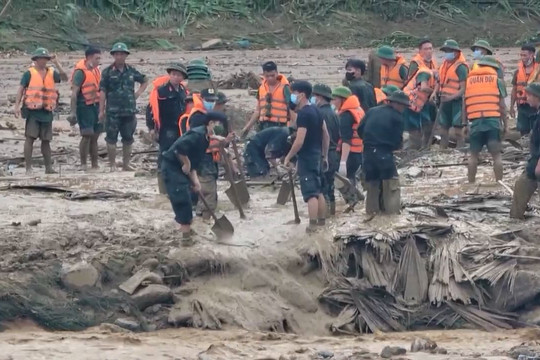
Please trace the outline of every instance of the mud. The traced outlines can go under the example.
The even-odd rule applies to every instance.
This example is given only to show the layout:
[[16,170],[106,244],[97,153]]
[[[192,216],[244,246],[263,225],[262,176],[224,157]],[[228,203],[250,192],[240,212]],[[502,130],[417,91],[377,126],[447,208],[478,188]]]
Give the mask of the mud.
[[[4,276],[17,279],[61,265],[88,261],[101,272],[100,287],[104,294],[113,291],[146,261],[156,258],[160,265],[169,266],[170,273],[165,272],[174,295],[174,304],[165,304],[145,314],[153,330],[169,327],[168,317],[171,312],[190,310],[195,302],[215,320],[206,322],[206,328],[220,328],[225,331],[215,332],[191,329],[167,329],[152,333],[138,334],[111,331],[111,327],[104,326],[77,333],[45,332],[26,322],[16,322],[0,335],[0,353],[15,359],[68,358],[93,359],[118,358],[193,359],[203,352],[201,359],[251,358],[256,359],[314,359],[321,350],[332,351],[336,358],[346,358],[365,349],[366,358],[376,358],[385,345],[409,347],[416,334],[378,334],[366,336],[330,338],[328,328],[332,318],[318,307],[317,299],[327,283],[324,271],[304,272],[310,257],[332,253],[332,237],[337,232],[362,227],[366,217],[362,208],[332,220],[328,231],[306,238],[303,225],[287,225],[294,218],[292,207],[275,205],[278,188],[250,188],[251,202],[246,212],[248,219],[242,220],[223,192],[228,184],[219,181],[219,210],[225,212],[236,228],[234,237],[226,242],[218,242],[201,219],[194,222],[199,241],[192,249],[178,247],[178,232],[167,197],[158,195],[155,174],[155,154],[134,155],[138,173],[108,173],[105,157],[100,160],[101,171],[94,173],[78,172],[78,131],[68,126],[66,105],[53,125],[55,134],[52,145],[57,175],[44,175],[44,169],[37,158],[34,177],[26,177],[21,159],[24,136],[24,121],[13,117],[11,99],[15,93],[22,73],[31,62],[28,58],[17,56],[2,60],[0,68],[5,75],[0,97],[0,144],[2,159],[15,157],[4,170],[8,175],[0,178],[0,186],[11,183],[49,183],[80,191],[109,190],[138,193],[138,199],[69,201],[58,194],[16,189],[2,190],[0,205],[0,271]],[[286,76],[339,85],[344,74],[343,63],[350,56],[367,57],[367,49],[345,50],[314,50],[212,51],[201,53],[133,52],[128,60],[145,74],[153,77],[161,74],[169,62],[205,56],[216,80],[224,80],[241,71],[259,73],[261,62],[272,58]],[[466,166],[457,166],[440,169],[426,167],[420,179],[401,174],[402,202],[423,201],[442,193],[452,197],[470,191],[506,191],[495,182],[489,164],[479,166],[476,187],[466,185]],[[423,333],[448,350],[449,355],[406,354],[410,359],[476,357],[501,358],[506,350],[531,336],[530,330],[489,333],[461,330],[444,332],[431,331]],[[233,119],[238,129],[255,105],[246,89],[224,90],[237,117]],[[138,129],[134,151],[146,151],[155,149],[144,141],[144,109],[148,96],[147,92],[139,102]],[[506,65],[506,81],[509,86],[518,57],[518,49],[497,49],[497,55]],[[403,224],[403,217],[389,219],[373,219],[368,226],[378,228]],[[502,231],[512,224],[505,216],[498,224],[474,225],[490,232]],[[67,70],[80,58],[80,53],[58,54]],[[439,154],[441,163],[466,160],[467,153]],[[506,168],[505,182],[511,185],[520,171]],[[69,85],[60,84],[61,102],[69,102]],[[306,219],[308,210],[300,203],[300,217]],[[188,274],[175,271],[174,264],[179,264]],[[38,140],[33,155],[40,157]],[[342,212],[346,206],[340,201],[337,212]],[[410,59],[413,49],[403,52]],[[103,65],[111,60],[105,54]]]

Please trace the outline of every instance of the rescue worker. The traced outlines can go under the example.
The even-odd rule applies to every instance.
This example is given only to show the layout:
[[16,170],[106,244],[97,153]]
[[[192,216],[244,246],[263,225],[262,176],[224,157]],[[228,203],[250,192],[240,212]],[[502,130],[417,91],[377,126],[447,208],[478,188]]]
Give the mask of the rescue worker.
[[457,142],[457,147],[460,148],[464,146],[464,141],[463,128],[465,123],[462,109],[463,107],[463,96],[468,73],[468,66],[460,48],[456,41],[450,39],[445,41],[441,49],[444,53],[444,61],[439,70],[439,83],[435,86],[435,90],[432,96],[433,101],[436,97],[440,101],[439,116],[439,121],[442,127],[441,132],[441,149],[447,149],[449,142],[449,133],[451,128],[453,128]]
[[517,103],[517,128],[520,132],[522,136],[529,134],[534,125],[536,110],[532,108],[527,101],[525,89],[528,83],[535,82],[534,75],[540,67],[534,60],[536,50],[533,45],[523,45],[520,54],[521,59],[518,64],[518,69],[515,71],[512,82],[513,87],[511,95],[511,103],[509,113],[511,117],[515,118],[516,114],[515,109]]
[[292,92],[291,99],[297,113],[297,131],[295,140],[284,161],[284,166],[289,167],[292,158],[297,155],[297,168],[301,191],[304,200],[308,206],[309,223],[306,229],[308,233],[316,231],[318,227],[325,225],[326,215],[326,206],[325,199],[322,189],[322,171],[326,171],[328,167],[328,159],[329,137],[325,122],[316,106],[309,104],[312,93],[312,85],[306,81],[299,80],[294,82],[291,87]]
[[328,160],[328,169],[323,172],[323,193],[331,216],[335,215],[336,208],[335,199],[335,185],[334,180],[335,174],[339,169],[340,158],[337,149],[340,137],[340,128],[339,119],[334,109],[330,103],[332,98],[332,92],[329,86],[322,84],[317,84],[313,86],[312,96],[309,103],[317,106],[325,122],[329,137]]
[[376,88],[375,91],[376,89],[377,106],[381,105],[386,104],[386,100],[388,96],[389,96],[394,92],[400,90],[397,86],[391,85],[387,85],[380,88],[382,89]]
[[479,156],[484,144],[493,158],[493,167],[496,181],[502,180],[503,174],[503,169],[501,151],[501,132],[506,134],[507,128],[505,99],[506,91],[504,81],[497,76],[498,64],[496,59],[490,56],[484,56],[477,63],[477,67],[468,74],[465,95],[465,109],[470,128],[470,153],[468,168],[468,183],[475,183]]
[[198,193],[201,191],[201,186],[196,169],[198,169],[209,145],[209,138],[215,126],[224,120],[225,115],[221,113],[211,112],[204,115],[203,125],[191,129],[182,136],[176,140],[170,148],[162,153],[162,162],[161,166],[165,187],[175,215],[176,222],[180,224],[180,229],[182,236],[182,246],[188,246],[193,244],[193,233],[191,230],[192,216],[193,218],[191,191]]
[[530,142],[530,157],[527,163],[525,170],[516,181],[514,188],[514,192],[510,214],[511,218],[523,219],[529,201],[535,192],[538,186],[538,181],[540,181],[540,121],[537,120],[540,119],[540,83],[532,83],[525,88],[526,94],[526,101],[535,112],[533,116],[536,118],[533,122],[533,126]]
[[225,112],[226,108],[226,104],[227,104],[229,100],[223,92],[217,92],[217,99],[214,107],[214,111],[218,111]]
[[346,86],[348,86],[353,94],[357,96],[364,111],[365,112],[376,105],[375,91],[372,85],[362,78],[366,71],[366,65],[364,61],[356,59],[349,59],[346,63],[345,68],[346,72],[345,76],[347,82]]
[[277,161],[286,155],[290,149],[289,137],[292,133],[293,129],[289,127],[270,127],[259,132],[249,139],[246,145],[244,153],[245,164],[249,178],[263,177],[269,175],[273,169],[277,171]]
[[291,113],[289,108],[290,100],[290,89],[288,81],[286,77],[278,72],[276,63],[272,61],[268,61],[262,65],[264,79],[258,90],[256,98],[258,102],[255,111],[248,122],[242,130],[242,136],[244,138],[257,121],[259,124],[259,130],[274,126],[288,126],[291,119]]
[[[51,174],[55,173],[52,166],[52,157],[50,143],[52,139],[52,131],[53,111],[56,109],[58,101],[58,92],[55,84],[69,79],[61,66],[59,61],[55,55],[51,55],[46,48],[37,48],[32,54],[33,65],[23,74],[16,97],[14,108],[14,114],[17,119],[22,115],[26,119],[25,130],[25,134],[24,155],[27,175],[32,175],[32,154],[34,141],[39,138],[41,141],[41,150],[44,160],[46,174]],[[53,63],[54,67],[46,65],[50,61]]]
[[185,99],[185,112],[180,116],[178,124],[179,128],[179,132],[180,136],[187,132],[188,130],[188,122],[189,116],[194,106],[193,95],[189,94],[188,94]]
[[[433,56],[433,45],[430,39],[424,38],[418,43],[418,52],[411,60],[409,67],[408,78],[405,92],[410,94],[413,89],[423,82],[418,82],[419,70],[423,68],[421,79],[428,82],[423,84],[423,91],[427,93],[427,88],[431,89],[430,96],[433,92],[439,76],[437,63]],[[426,147],[432,132],[433,127],[437,116],[437,106],[430,98],[424,105],[419,115],[421,119],[420,123],[421,127],[422,147]],[[413,131],[417,132],[412,135],[418,138],[418,124]],[[425,79],[427,73],[429,73],[429,79]],[[407,128],[407,120],[406,118],[405,127]]]
[[[135,116],[136,110],[136,101],[141,94],[145,91],[148,85],[148,81],[147,77],[135,69],[133,66],[126,64],[126,59],[130,53],[127,47],[124,43],[115,43],[110,52],[114,59],[114,62],[102,72],[102,76],[100,84],[100,106],[99,115],[100,121],[106,120],[105,127],[107,148],[110,167],[111,171],[116,171],[116,145],[119,133],[122,137],[123,161],[123,171],[134,171],[130,165],[132,146],[134,140],[133,136],[135,132],[137,121]],[[135,93],[135,82],[141,84]]]
[[366,114],[358,129],[358,134],[364,143],[363,169],[367,193],[365,205],[367,214],[376,214],[381,212],[387,214],[398,214],[401,208],[400,199],[400,188],[398,175],[393,153],[401,147],[404,128],[402,114],[409,105],[409,97],[402,91],[397,91],[388,96],[387,104],[370,109]]
[[380,76],[380,81],[381,87],[388,85],[394,85],[401,89],[405,86],[408,74],[408,70],[405,59],[401,56],[395,54],[394,48],[385,45],[378,48],[376,54],[381,61]]
[[93,170],[98,169],[98,139],[103,129],[103,124],[99,122],[99,87],[101,76],[101,72],[99,67],[101,56],[101,50],[90,47],[85,52],[85,58],[76,63],[72,78],[71,111],[68,120],[72,126],[78,122],[81,136],[79,147],[81,166],[82,171],[87,171],[87,158],[89,153],[91,160],[91,166]]
[[434,90],[435,82],[432,81],[434,77],[431,70],[421,65],[418,69],[413,77],[409,80],[407,85],[403,91],[409,96],[410,102],[410,106],[403,114],[405,131],[409,132],[409,149],[419,150],[428,143],[428,139],[431,135],[432,125],[430,108],[428,104],[431,96]]
[[[187,95],[187,91],[182,84],[187,76],[187,72],[184,65],[179,63],[174,63],[165,68],[168,74],[169,80],[164,84],[155,89],[155,100],[151,100],[153,111],[153,121],[150,125],[150,133],[157,140],[159,147],[159,154],[169,149],[172,145],[180,136],[180,130],[178,125],[180,117],[185,113],[185,99]],[[158,156],[158,174],[157,172],[159,194],[165,194],[166,190],[163,181],[160,164],[161,162],[160,156]],[[157,99],[157,105],[152,103]]]
[[[346,87],[337,87],[332,92],[332,101],[339,115],[340,133],[340,142],[338,146],[338,151],[340,154],[340,163],[338,172],[342,175],[347,177],[355,189],[357,189],[357,184],[356,175],[362,163],[362,159],[363,145],[362,140],[358,137],[357,130],[365,114],[360,105],[358,98]],[[349,205],[353,205],[357,202],[363,200],[363,194],[359,191],[347,195],[345,200]]]
[[[478,40],[470,47],[473,52],[473,63],[470,70],[475,70],[478,66],[478,61],[482,59],[485,56],[493,56],[494,51],[490,44],[485,40]],[[502,63],[497,59],[495,59],[499,67],[497,70],[497,74],[498,78],[504,80],[504,67]]]

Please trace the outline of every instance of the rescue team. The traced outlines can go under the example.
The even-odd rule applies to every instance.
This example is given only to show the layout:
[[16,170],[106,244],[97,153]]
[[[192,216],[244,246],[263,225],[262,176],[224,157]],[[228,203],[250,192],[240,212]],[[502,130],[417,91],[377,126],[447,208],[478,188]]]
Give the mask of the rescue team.
[[[380,46],[375,53],[381,69],[376,76],[377,89],[365,79],[366,63],[355,58],[346,61],[343,85],[333,89],[323,84],[311,85],[307,80],[290,83],[271,60],[262,65],[263,80],[257,92],[256,109],[242,131],[244,138],[256,124],[259,130],[247,143],[244,154],[247,175],[253,178],[279,171],[279,160],[286,166],[296,163],[303,198],[308,207],[309,221],[307,231],[311,232],[324,225],[328,210],[335,215],[335,176],[342,176],[354,190],[343,193],[344,200],[352,206],[365,197],[357,188],[359,181],[366,192],[366,213],[398,213],[400,209],[400,189],[393,152],[401,148],[403,131],[409,132],[409,149],[428,148],[432,141],[435,126],[441,126],[441,148],[448,148],[451,130],[459,147],[464,146],[465,135],[469,135],[470,149],[468,181],[475,182],[479,155],[485,145],[492,157],[495,179],[502,180],[501,137],[507,130],[507,116],[517,116],[517,126],[522,135],[531,134],[531,156],[525,172],[516,182],[511,217],[522,218],[540,177],[540,111],[540,65],[535,61],[535,46],[525,44],[521,49],[519,65],[513,77],[510,110],[505,105],[506,91],[502,66],[488,42],[480,40],[472,45],[474,62],[468,64],[457,41],[446,40],[440,50],[445,54],[440,67],[433,57],[434,48],[430,40],[424,39],[418,45],[418,52],[409,63],[390,46]],[[186,244],[191,241],[192,208],[201,195],[212,210],[216,209],[218,166],[225,149],[234,138],[224,113],[225,95],[210,87],[190,92],[188,71],[182,63],[174,63],[166,68],[167,74],[154,80],[147,113],[147,123],[151,136],[159,143],[158,182],[160,192],[168,194]],[[79,123],[81,138],[79,149],[82,170],[86,170],[89,155],[93,171],[98,168],[97,139],[105,131],[110,170],[116,170],[117,141],[120,134],[122,145],[122,169],[129,172],[134,132],[136,128],[136,100],[149,86],[149,79],[125,61],[130,53],[125,43],[116,43],[109,52],[115,61],[100,72],[101,50],[94,48],[86,49],[85,58],[77,62],[71,77],[71,112],[68,119],[71,124]],[[56,84],[69,79],[57,58],[42,47],[31,54],[32,66],[23,74],[16,97],[15,116],[26,118],[24,154],[27,174],[32,173],[32,153],[34,140],[40,138],[46,173],[53,173],[50,144],[52,137],[53,112],[59,102]],[[196,213],[208,219],[211,215],[205,206],[197,204]]]

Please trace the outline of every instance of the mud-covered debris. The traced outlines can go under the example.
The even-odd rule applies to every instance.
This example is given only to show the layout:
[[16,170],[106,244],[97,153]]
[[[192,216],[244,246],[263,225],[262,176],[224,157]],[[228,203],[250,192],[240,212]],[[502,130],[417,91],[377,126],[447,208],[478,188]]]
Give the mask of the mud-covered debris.
[[153,304],[170,303],[172,300],[172,292],[170,288],[164,285],[155,284],[151,284],[146,287],[139,290],[131,297],[134,302],[139,309],[143,310],[150,306],[155,305]]
[[86,287],[92,287],[96,285],[99,279],[99,273],[94,266],[86,262],[82,262],[72,265],[66,265],[63,270],[62,277],[62,283],[68,288],[77,290],[82,289]]
[[534,346],[521,345],[513,347],[508,351],[507,356],[516,360],[520,358],[520,356],[523,356],[527,358],[531,358],[536,359],[540,358],[540,346]]
[[406,349],[401,347],[395,346],[385,346],[381,352],[380,356],[383,358],[390,358],[394,356],[404,355],[406,353]]
[[208,50],[217,47],[223,43],[223,40],[218,38],[214,39],[211,39],[201,44],[201,50]]
[[149,271],[145,269],[142,269],[135,274],[119,286],[120,289],[131,295],[135,292],[138,287],[144,282],[151,284],[163,284],[163,279],[157,274]]
[[137,321],[125,318],[119,318],[115,320],[114,324],[122,328],[132,331],[139,331],[140,329],[140,325]]
[[407,241],[402,253],[397,270],[396,268],[393,284],[393,288],[396,293],[401,294],[406,302],[413,304],[422,304],[427,297],[429,281],[425,263],[420,254],[416,245],[416,240],[412,235]]
[[193,322],[193,315],[190,311],[179,309],[172,308],[170,312],[168,318],[168,323],[176,327],[187,327],[192,326]]
[[307,312],[312,313],[317,312],[318,306],[314,298],[299,284],[294,281],[291,280],[283,282],[278,289],[278,293],[288,302],[292,305],[298,308]]
[[334,358],[334,353],[331,351],[326,350],[322,350],[322,351],[317,352],[317,358],[322,359],[329,359]]
[[240,71],[242,72],[233,74],[229,78],[222,80],[218,81],[218,87],[221,89],[257,89],[260,85],[261,81],[261,77],[250,71],[251,72]]
[[414,166],[413,166],[406,169],[404,175],[405,175],[411,178],[416,178],[421,177],[424,173],[422,169],[418,167]]
[[27,223],[28,226],[36,226],[42,222],[41,219],[36,219],[32,220],[28,222]]
[[540,306],[534,306],[534,307],[521,313],[519,319],[520,321],[533,325],[539,326],[540,324]]
[[436,342],[433,341],[429,339],[417,337],[412,341],[410,350],[411,352],[428,351],[428,352],[433,350],[438,347],[437,346]]

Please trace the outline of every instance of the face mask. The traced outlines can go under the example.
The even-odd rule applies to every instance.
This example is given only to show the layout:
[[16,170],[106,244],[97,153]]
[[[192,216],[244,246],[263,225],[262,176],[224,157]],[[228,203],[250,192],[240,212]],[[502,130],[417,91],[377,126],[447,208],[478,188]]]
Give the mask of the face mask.
[[311,105],[317,105],[316,97],[314,96],[313,95],[310,99],[310,101],[309,101]]
[[455,59],[455,54],[452,52],[448,53],[444,53],[446,54],[444,56],[445,60],[451,61]]
[[333,104],[331,104],[331,107],[334,112],[336,112],[336,106]]
[[346,72],[346,75],[345,73],[346,80],[351,81],[355,79],[355,77],[354,72]]
[[475,59],[479,59],[484,56],[483,55],[482,51],[479,49],[475,49],[477,50],[474,50],[473,54],[473,58]]
[[291,93],[290,100],[291,102],[296,105],[298,102],[298,95],[293,93],[292,95]]
[[203,104],[205,109],[208,111],[214,110],[213,109],[215,105],[215,102],[211,102],[205,101],[203,99]]

